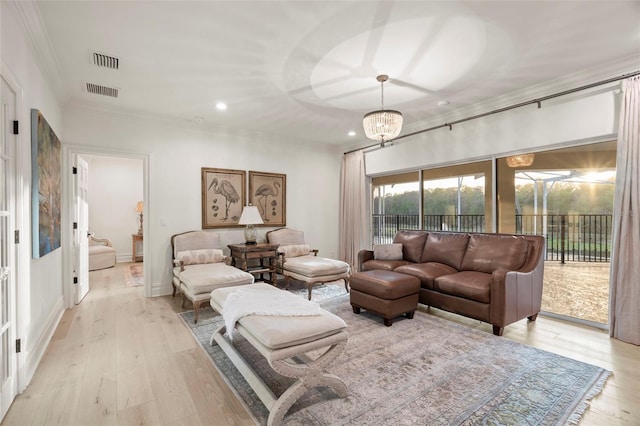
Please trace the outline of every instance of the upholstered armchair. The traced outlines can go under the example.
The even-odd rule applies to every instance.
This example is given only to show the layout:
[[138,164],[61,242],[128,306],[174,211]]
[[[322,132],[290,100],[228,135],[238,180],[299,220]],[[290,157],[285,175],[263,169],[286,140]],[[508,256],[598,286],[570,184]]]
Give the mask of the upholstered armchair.
[[89,271],[98,270],[113,267],[116,262],[116,251],[112,246],[110,239],[106,238],[97,238],[93,233],[89,233],[88,251],[89,259],[88,263],[89,265]]
[[191,231],[171,236],[173,258],[172,281],[174,297],[178,290],[183,294],[183,309],[187,299],[192,302],[194,311],[194,322],[198,322],[199,309],[202,304],[210,300],[210,294],[214,289],[218,288],[250,284],[254,282],[254,276],[230,265],[231,259],[223,254],[220,244],[220,237],[218,233],[203,231]]
[[313,285],[344,279],[345,290],[349,291],[349,279],[350,271],[349,266],[346,262],[317,256],[319,250],[311,248],[305,241],[303,231],[287,228],[281,228],[267,232],[266,236],[269,243],[279,245],[278,252],[277,272],[285,277],[288,290],[290,278],[305,282],[308,288],[308,298],[311,299]]

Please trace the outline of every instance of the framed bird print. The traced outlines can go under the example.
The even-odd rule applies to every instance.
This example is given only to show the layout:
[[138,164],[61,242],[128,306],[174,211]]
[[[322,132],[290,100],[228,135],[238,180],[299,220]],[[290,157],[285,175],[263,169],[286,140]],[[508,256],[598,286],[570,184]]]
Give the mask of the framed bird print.
[[286,226],[286,174],[269,173],[253,171],[249,171],[249,203],[257,207],[264,222],[263,226]]
[[202,229],[215,228],[223,228],[244,226],[238,224],[244,205],[246,198],[246,172],[239,170],[208,168],[203,167],[201,172],[202,192]]

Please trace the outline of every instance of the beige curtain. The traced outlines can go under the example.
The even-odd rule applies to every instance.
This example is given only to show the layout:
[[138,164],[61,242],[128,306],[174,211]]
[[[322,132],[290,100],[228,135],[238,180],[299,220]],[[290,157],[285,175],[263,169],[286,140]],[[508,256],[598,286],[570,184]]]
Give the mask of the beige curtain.
[[369,247],[369,210],[367,200],[365,165],[364,155],[361,150],[343,155],[341,174],[341,191],[339,228],[340,234],[340,258],[351,265],[352,272],[356,271],[358,250]]
[[618,132],[616,185],[614,198],[613,241],[610,280],[609,320],[610,335],[623,341],[640,345],[640,145],[640,75],[622,81],[622,99]]

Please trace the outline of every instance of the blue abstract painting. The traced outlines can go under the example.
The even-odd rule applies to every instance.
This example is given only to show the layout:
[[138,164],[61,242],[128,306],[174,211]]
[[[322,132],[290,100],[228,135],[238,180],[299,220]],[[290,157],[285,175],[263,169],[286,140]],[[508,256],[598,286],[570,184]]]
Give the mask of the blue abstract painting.
[[33,258],[39,258],[59,248],[61,243],[61,143],[39,110],[31,109],[32,169],[32,216]]

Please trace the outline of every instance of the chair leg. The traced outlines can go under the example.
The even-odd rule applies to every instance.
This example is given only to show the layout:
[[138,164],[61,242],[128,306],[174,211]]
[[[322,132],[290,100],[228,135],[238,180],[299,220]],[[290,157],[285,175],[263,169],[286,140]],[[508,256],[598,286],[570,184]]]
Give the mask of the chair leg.
[[183,292],[183,300],[181,306],[181,308],[185,309],[186,307],[186,303],[187,299],[185,294]]
[[198,302],[193,302],[194,314],[194,323],[198,324],[197,323],[199,318],[199,308],[202,302],[203,301],[196,301]]
[[285,275],[285,285],[286,285],[285,289],[288,290],[289,290],[290,277],[287,275]]
[[308,283],[308,300],[311,300],[312,293],[313,283]]
[[344,279],[345,289],[348,294],[349,292],[349,287],[350,283],[349,282],[349,278],[347,277],[345,278]]

